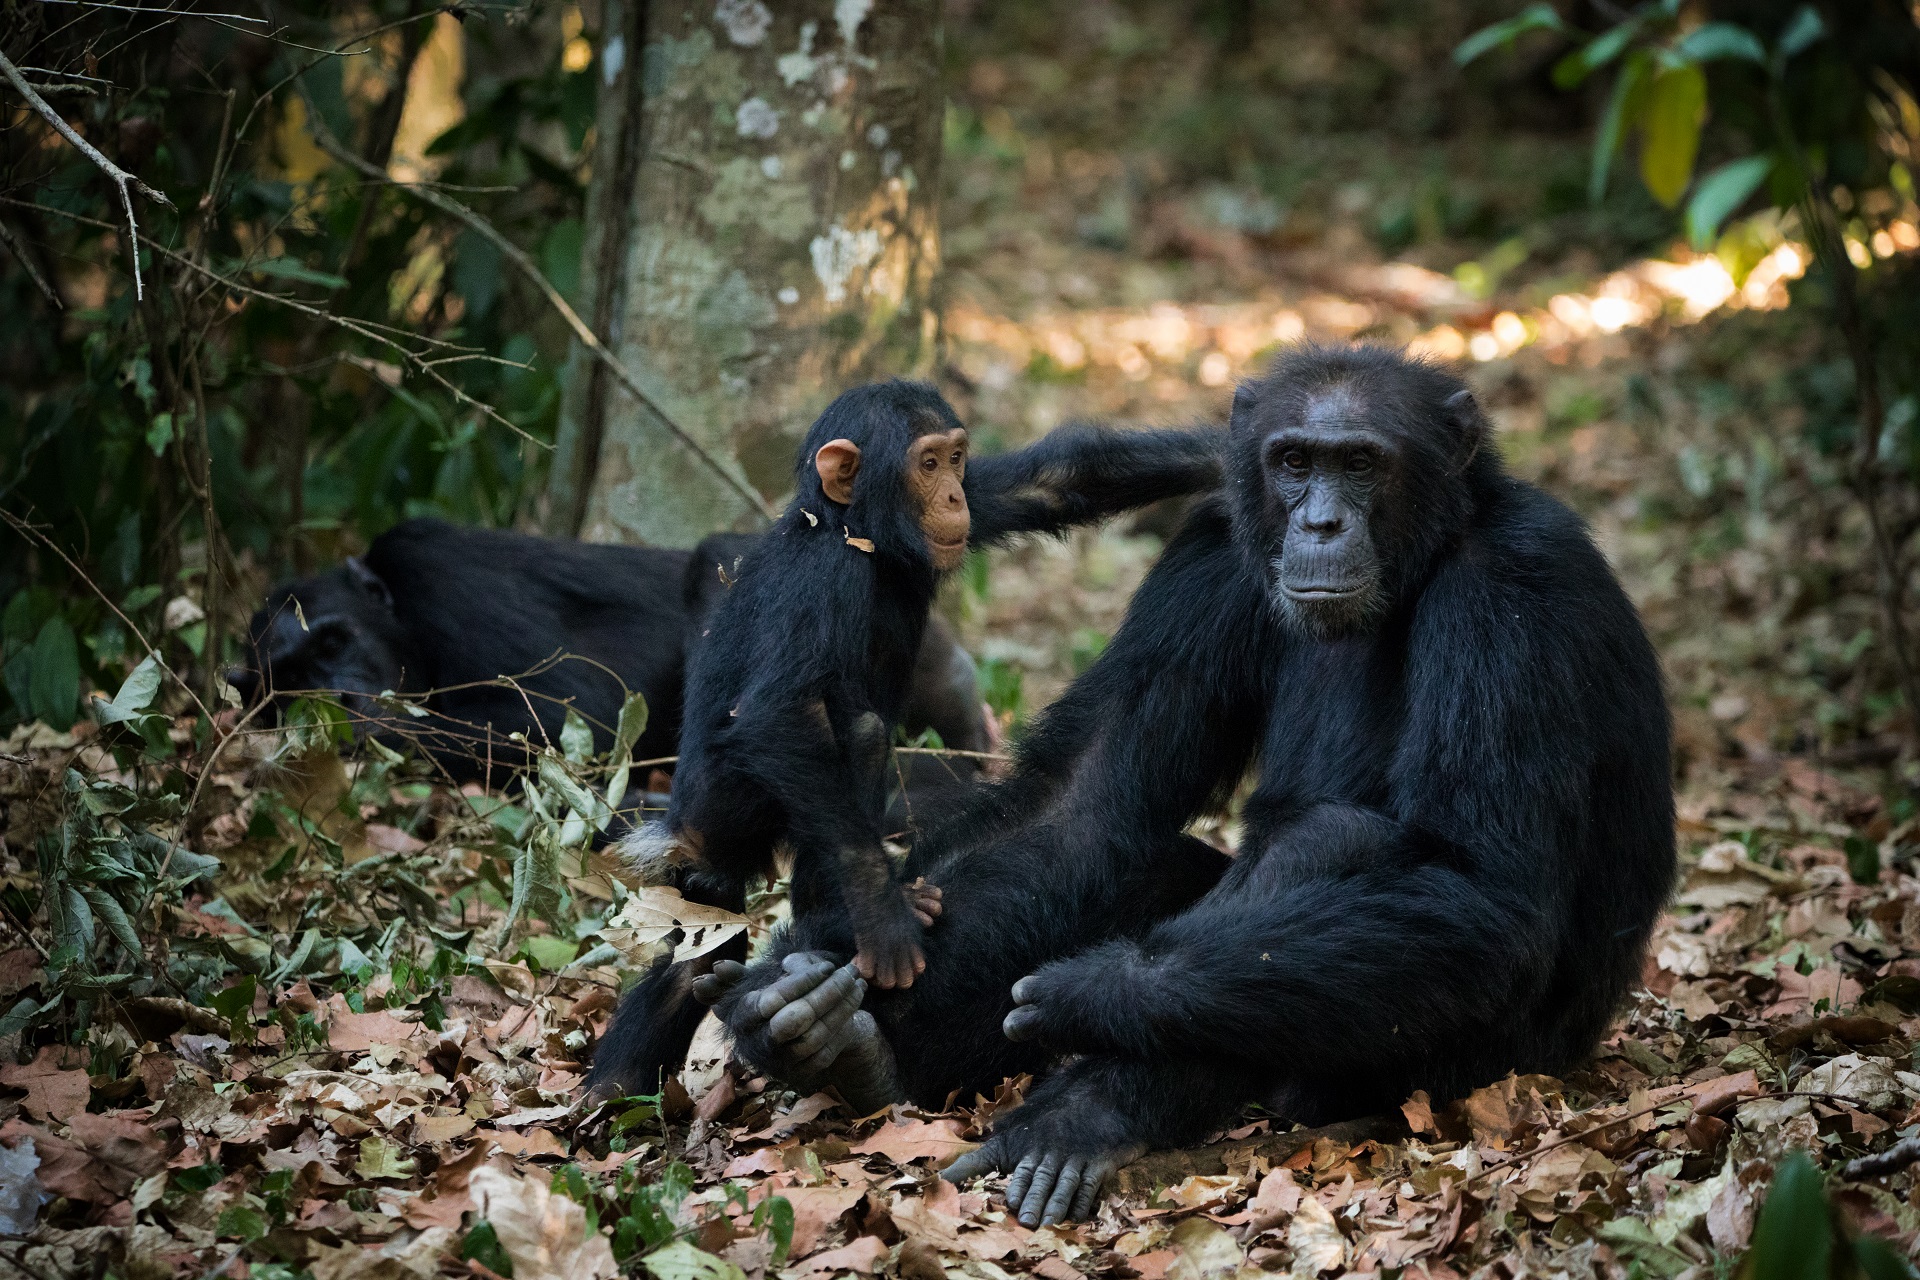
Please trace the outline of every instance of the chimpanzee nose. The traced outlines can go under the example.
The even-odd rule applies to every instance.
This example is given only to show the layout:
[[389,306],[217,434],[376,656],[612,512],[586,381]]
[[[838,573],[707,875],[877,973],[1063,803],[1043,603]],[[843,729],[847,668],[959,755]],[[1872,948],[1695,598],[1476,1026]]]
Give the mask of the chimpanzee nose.
[[1343,533],[1345,526],[1345,521],[1337,511],[1318,513],[1309,512],[1303,516],[1302,527],[1306,532],[1329,539]]

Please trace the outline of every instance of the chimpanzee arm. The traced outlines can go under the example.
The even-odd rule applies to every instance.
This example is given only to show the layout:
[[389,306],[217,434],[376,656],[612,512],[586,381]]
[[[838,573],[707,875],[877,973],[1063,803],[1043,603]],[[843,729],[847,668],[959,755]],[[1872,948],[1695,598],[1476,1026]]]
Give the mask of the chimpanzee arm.
[[971,516],[971,544],[990,545],[1019,532],[1057,532],[1164,499],[1202,491],[1220,484],[1225,438],[1224,429],[1164,430],[1125,430],[1074,424],[1055,429],[1031,446],[1005,454],[969,459],[964,484]]
[[1058,822],[1064,839],[1101,841],[1110,846],[1108,857],[1092,860],[1104,868],[1160,848],[1239,781],[1258,739],[1273,658],[1284,646],[1259,584],[1232,543],[1227,513],[1215,502],[1198,508],[1136,593],[1121,626],[1098,660],[1034,721],[1017,750],[1015,767],[1005,780],[982,788],[957,816],[935,826],[916,848],[913,865],[939,884],[931,862],[951,850],[980,846],[1039,821]]

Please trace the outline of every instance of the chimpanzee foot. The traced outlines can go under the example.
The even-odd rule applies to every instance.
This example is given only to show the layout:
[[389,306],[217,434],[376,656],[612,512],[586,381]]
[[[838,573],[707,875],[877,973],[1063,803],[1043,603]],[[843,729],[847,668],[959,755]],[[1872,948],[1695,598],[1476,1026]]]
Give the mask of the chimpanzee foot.
[[1043,980],[1036,974],[1026,976],[1014,984],[1010,991],[1016,1007],[1006,1015],[1002,1025],[1003,1034],[1011,1041],[1020,1042],[1040,1038],[1047,1030],[1048,1016],[1043,997],[1045,993]]
[[[778,1079],[802,1089],[836,1088],[853,1109],[864,1115],[902,1098],[890,1049],[871,1016],[860,1008],[867,987],[850,964],[837,967],[821,953],[795,952],[783,959],[785,976],[770,985],[740,996],[731,1009],[723,1011],[742,1054]],[[723,973],[717,964],[714,976],[720,999],[726,999],[743,974]]]
[[943,909],[942,902],[943,895],[940,888],[927,882],[923,876],[902,887],[902,892],[918,923],[924,928],[931,928]]
[[985,1145],[959,1158],[941,1174],[955,1185],[979,1175],[1012,1169],[1004,1199],[1020,1223],[1028,1228],[1091,1216],[1107,1177],[1145,1152],[1145,1147],[1136,1145],[1093,1152],[1075,1149],[1079,1144],[1035,1143],[1037,1135],[1015,1131],[992,1136]]

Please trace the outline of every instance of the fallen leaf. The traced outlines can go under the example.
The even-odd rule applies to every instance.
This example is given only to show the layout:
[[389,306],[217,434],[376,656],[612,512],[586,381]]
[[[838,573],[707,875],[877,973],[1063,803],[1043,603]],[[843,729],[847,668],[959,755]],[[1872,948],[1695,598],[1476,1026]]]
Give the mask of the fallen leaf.
[[25,1090],[27,1095],[22,1105],[29,1115],[38,1120],[64,1120],[77,1112],[84,1112],[90,1097],[90,1083],[87,1073],[76,1064],[71,1067],[64,1065],[74,1054],[64,1046],[47,1045],[39,1050],[32,1062],[23,1065],[10,1062],[0,1066],[0,1085]]
[[425,1038],[428,1029],[422,1023],[405,1021],[386,1011],[359,1013],[342,1010],[332,1012],[327,1024],[328,1042],[332,1050],[345,1053],[366,1053],[376,1045],[405,1045],[417,1038]]
[[1756,1072],[1749,1070],[1713,1079],[1692,1087],[1694,1115],[1712,1116],[1723,1110],[1738,1098],[1759,1094],[1761,1090]]
[[1301,1192],[1290,1170],[1282,1168],[1267,1173],[1260,1182],[1257,1193],[1250,1205],[1249,1237],[1277,1225],[1292,1216],[1297,1210],[1301,1200]]
[[450,1227],[436,1226],[422,1231],[411,1239],[394,1239],[377,1248],[368,1248],[352,1243],[335,1248],[320,1245],[307,1268],[316,1280],[425,1280],[438,1274],[443,1259],[453,1251],[454,1233]]
[[[676,963],[699,958],[747,932],[750,922],[743,916],[723,909],[688,901],[673,887],[648,885],[632,891],[628,899],[601,929],[601,937],[634,964],[644,968],[669,951]],[[668,941],[678,933],[678,942]]]
[[1287,1240],[1294,1257],[1291,1274],[1302,1279],[1342,1267],[1346,1259],[1346,1241],[1330,1213],[1318,1200],[1309,1197],[1303,1199],[1289,1226]]
[[1163,1203],[1190,1210],[1195,1210],[1223,1205],[1238,1195],[1243,1185],[1238,1177],[1226,1175],[1193,1175],[1164,1189],[1157,1198]]
[[513,1156],[523,1158],[556,1157],[565,1158],[570,1152],[551,1131],[536,1128],[520,1133],[509,1130],[476,1130],[477,1135],[491,1142],[502,1151]]
[[[1244,1258],[1240,1244],[1223,1228],[1203,1218],[1191,1218],[1174,1227],[1170,1237],[1176,1255],[1166,1272],[1167,1280],[1200,1280],[1204,1277],[1230,1276],[1239,1270]],[[1137,1258],[1134,1266],[1139,1270]]]
[[795,1257],[801,1257],[812,1250],[840,1217],[860,1201],[866,1194],[864,1187],[830,1186],[781,1188],[774,1192],[788,1200],[794,1212],[794,1231],[790,1253]]
[[[658,1280],[745,1280],[745,1275],[737,1265],[702,1250],[682,1238],[642,1258],[642,1266]],[[516,1258],[514,1280],[522,1280],[522,1273]],[[605,1241],[596,1237],[605,1250]]]
[[876,1236],[859,1236],[843,1247],[820,1253],[801,1262],[793,1269],[807,1275],[835,1274],[849,1271],[864,1275],[876,1275],[887,1259],[890,1251],[886,1243]]
[[1422,1134],[1436,1135],[1438,1131],[1433,1118],[1430,1098],[1426,1091],[1418,1090],[1400,1107],[1412,1133],[1417,1135]]
[[[605,1237],[588,1229],[584,1207],[565,1196],[552,1194],[545,1176],[524,1177],[488,1164],[473,1172],[468,1186],[477,1214],[491,1224],[503,1250],[513,1263],[514,1280],[609,1280],[620,1273]],[[683,1280],[655,1271],[660,1280]]]
[[977,1146],[961,1137],[961,1125],[955,1120],[940,1119],[931,1121],[893,1120],[852,1148],[855,1155],[881,1154],[899,1165],[922,1159],[933,1159],[939,1168]]

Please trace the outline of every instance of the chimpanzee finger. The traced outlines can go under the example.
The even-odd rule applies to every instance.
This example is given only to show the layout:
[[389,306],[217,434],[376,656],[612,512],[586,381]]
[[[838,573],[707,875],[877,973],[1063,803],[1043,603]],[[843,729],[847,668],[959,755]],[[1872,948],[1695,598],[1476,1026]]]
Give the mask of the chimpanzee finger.
[[747,973],[746,966],[738,962],[724,959],[716,962],[712,971],[693,979],[692,990],[695,996],[702,1004],[709,1006],[717,1004]]
[[973,1177],[1000,1171],[1003,1167],[1008,1145],[1003,1137],[994,1136],[981,1146],[958,1157],[942,1171],[941,1176],[950,1183],[960,1184]]
[[1013,1170],[1006,1191],[1006,1204],[1017,1214],[1020,1206],[1033,1180],[1040,1161],[1040,1154],[1030,1152],[1020,1160]]
[[1082,1176],[1080,1190],[1074,1198],[1072,1206],[1066,1216],[1067,1220],[1081,1220],[1091,1217],[1103,1186],[1113,1167],[1111,1161],[1103,1160],[1090,1164]]
[[[1063,1160],[1057,1152],[1047,1152],[1040,1158],[1025,1196],[1021,1200],[1015,1216],[1021,1224],[1031,1229],[1041,1224],[1046,1206],[1061,1175]],[[1011,1195],[1008,1203],[1013,1203]]]
[[[859,1011],[859,1000],[855,994],[829,1006],[812,1023],[791,1039],[787,1052],[797,1060],[808,1061],[824,1050],[840,1043],[847,1025]],[[831,1062],[831,1057],[815,1065],[823,1068]],[[855,992],[859,988],[856,979]]]
[[1033,1039],[1039,1035],[1045,1016],[1038,1005],[1019,1005],[1003,1019],[1003,1033],[1008,1040],[1018,1042]]
[[1066,1161],[1053,1191],[1046,1203],[1041,1216],[1042,1225],[1058,1222],[1069,1216],[1072,1206],[1087,1175],[1087,1160],[1083,1157],[1075,1156]]
[[789,970],[788,976],[754,994],[745,1001],[743,1010],[748,1027],[766,1023],[791,1003],[801,998],[824,981],[833,970],[831,961],[820,959],[795,971],[790,958],[786,966]]
[[832,976],[801,997],[792,1001],[772,1015],[768,1023],[768,1034],[775,1043],[784,1043],[795,1039],[839,1006],[844,1005],[856,1007],[856,979],[850,965],[834,971]]

